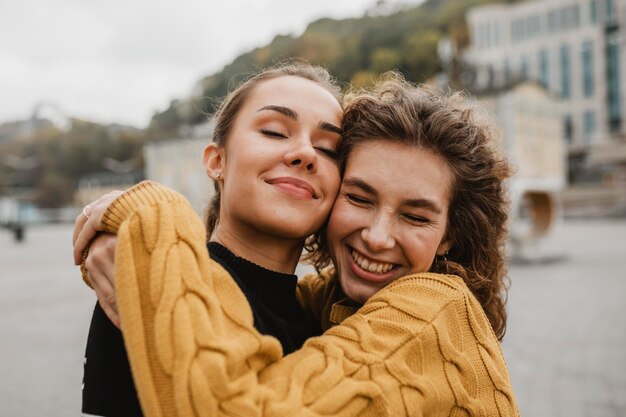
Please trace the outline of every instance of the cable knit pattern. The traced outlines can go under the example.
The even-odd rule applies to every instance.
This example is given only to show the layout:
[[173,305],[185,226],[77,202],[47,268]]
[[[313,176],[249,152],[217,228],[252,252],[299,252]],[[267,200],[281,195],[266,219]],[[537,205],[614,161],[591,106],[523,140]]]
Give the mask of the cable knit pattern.
[[319,337],[309,339],[302,349],[282,358],[280,344],[273,338],[261,335],[254,329],[252,314],[244,296],[231,278],[206,252],[204,226],[184,198],[172,191],[151,183],[142,183],[123,195],[110,206],[104,221],[106,229],[119,234],[116,252],[116,288],[126,346],[141,404],[146,416],[464,416],[514,416],[518,414],[504,360],[497,340],[480,306],[460,278],[427,273],[401,278],[376,294],[357,312]]

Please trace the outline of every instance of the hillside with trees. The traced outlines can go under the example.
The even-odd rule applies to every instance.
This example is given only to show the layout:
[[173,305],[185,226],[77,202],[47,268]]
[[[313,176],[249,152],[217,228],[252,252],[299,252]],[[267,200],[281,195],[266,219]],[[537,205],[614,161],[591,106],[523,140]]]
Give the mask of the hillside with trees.
[[468,9],[477,5],[500,2],[512,3],[516,0],[501,1],[489,0],[428,0],[419,6],[398,10],[390,14],[378,15],[376,7],[367,11],[363,17],[339,20],[324,18],[311,23],[300,36],[277,35],[271,43],[241,55],[217,73],[208,76],[199,81],[194,97],[173,101],[166,110],[154,116],[148,129],[148,138],[155,139],[174,135],[179,125],[205,122],[207,114],[214,113],[216,100],[226,95],[230,86],[259,69],[280,61],[295,57],[324,66],[341,82],[357,86],[364,86],[373,81],[380,73],[391,70],[399,70],[408,80],[423,82],[440,70],[437,47],[440,38],[445,37],[453,41],[460,50],[468,45],[469,39],[465,16]]
[[[338,80],[346,85],[364,86],[371,82],[382,72],[394,69],[400,71],[408,80],[425,81],[441,69],[436,47],[441,37],[447,37],[461,49],[468,45],[469,39],[465,17],[466,11],[473,6],[497,2],[496,0],[426,0],[422,5],[390,11],[383,0],[359,18],[337,20],[324,17],[311,23],[300,36],[278,35],[268,45],[260,46],[239,56],[220,71],[200,79],[192,96],[172,101],[167,109],[154,115],[148,127],[144,130],[102,125],[73,119],[69,129],[61,129],[43,119],[9,123],[0,126],[0,194],[14,187],[33,189],[32,202],[41,207],[58,207],[71,202],[73,194],[81,178],[106,170],[106,160],[135,161],[138,168],[142,167],[142,146],[145,140],[157,140],[178,137],[181,126],[203,123],[215,109],[215,103],[227,93],[230,87],[259,69],[286,59],[298,58],[327,67]],[[32,167],[25,169],[16,167],[21,163],[31,163]],[[19,123],[27,123],[30,127],[25,134]]]

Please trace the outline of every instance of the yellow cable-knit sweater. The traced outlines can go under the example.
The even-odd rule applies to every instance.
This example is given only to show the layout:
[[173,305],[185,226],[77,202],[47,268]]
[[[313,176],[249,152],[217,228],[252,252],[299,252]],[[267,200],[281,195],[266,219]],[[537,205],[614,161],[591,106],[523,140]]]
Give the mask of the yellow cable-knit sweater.
[[[252,314],[244,295],[225,270],[207,256],[204,226],[184,197],[164,187],[144,181],[119,197],[106,211],[103,222],[107,231],[118,234],[115,271],[117,296],[125,342],[142,408],[146,416],[451,416],[517,416],[518,412],[503,356],[499,344],[481,307],[459,277],[426,273],[400,278],[373,296],[363,307],[321,336],[309,339],[301,349],[283,358],[279,342],[272,337],[260,335],[254,328]],[[305,302],[322,311],[332,323],[332,309],[325,308],[319,296],[329,280],[320,280],[298,290]]]

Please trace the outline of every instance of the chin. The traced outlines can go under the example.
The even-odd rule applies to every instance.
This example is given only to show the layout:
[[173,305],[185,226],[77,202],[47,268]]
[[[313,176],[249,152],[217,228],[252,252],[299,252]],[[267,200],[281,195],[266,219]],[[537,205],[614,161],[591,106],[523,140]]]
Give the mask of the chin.
[[325,219],[313,222],[311,220],[312,216],[302,216],[300,212],[295,215],[292,213],[276,213],[272,219],[273,228],[277,231],[281,231],[281,233],[292,238],[295,237],[301,237],[305,238],[313,234],[321,228]]
[[363,304],[373,295],[378,291],[366,287],[360,284],[352,282],[353,283],[347,283],[340,279],[342,289],[347,298],[351,299],[350,300],[359,304]]

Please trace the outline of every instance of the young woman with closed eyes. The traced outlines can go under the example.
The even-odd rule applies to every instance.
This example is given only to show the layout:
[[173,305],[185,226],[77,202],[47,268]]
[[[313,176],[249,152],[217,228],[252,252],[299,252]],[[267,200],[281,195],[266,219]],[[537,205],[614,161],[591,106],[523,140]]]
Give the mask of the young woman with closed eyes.
[[[204,165],[208,176],[215,180],[217,193],[208,216],[208,248],[212,258],[230,273],[252,309],[255,327],[260,333],[277,337],[285,354],[297,350],[307,338],[321,334],[320,323],[295,300],[296,277],[294,272],[308,237],[309,254],[320,267],[329,261],[317,242],[324,242],[319,231],[327,218],[338,191],[340,180],[336,157],[342,114],[340,91],[326,71],[318,67],[294,64],[271,68],[256,75],[232,92],[224,101],[217,114],[213,142],[204,151]],[[101,271],[112,273],[112,264],[98,268],[99,253],[111,251],[115,241],[114,236],[103,234],[96,239],[86,263],[88,277],[101,301],[95,308],[89,333],[84,367],[83,412],[92,415],[141,415],[121,334],[115,325],[119,323],[115,310],[106,300],[113,300],[114,282],[100,279]],[[141,192],[133,193],[134,203],[156,201],[163,195],[157,187],[144,184]],[[77,237],[77,248],[83,246],[93,223],[81,213],[76,222],[83,230]],[[84,210],[93,220],[98,214],[98,205],[93,205]],[[119,192],[105,196],[103,200],[112,200]],[[82,249],[74,253],[78,262]]]
[[[252,313],[227,274],[200,255],[196,222],[181,224],[182,198],[162,188],[163,198],[146,203],[130,204],[140,188],[121,196],[92,216],[95,229],[119,233],[116,263],[116,281],[123,328],[144,411],[148,415],[163,415],[174,409],[177,415],[391,415],[519,415],[498,341],[505,329],[503,244],[505,235],[506,209],[503,182],[509,173],[508,164],[498,156],[490,130],[473,120],[472,112],[458,96],[444,97],[412,85],[397,77],[346,100],[339,160],[343,182],[328,223],[327,240],[336,269],[303,280],[299,289],[300,302],[330,330],[283,358],[277,341],[261,336],[252,326]],[[152,303],[135,303],[146,292],[153,292]],[[178,248],[166,254],[157,253],[164,242]],[[154,236],[155,230],[169,230],[161,244]]]

